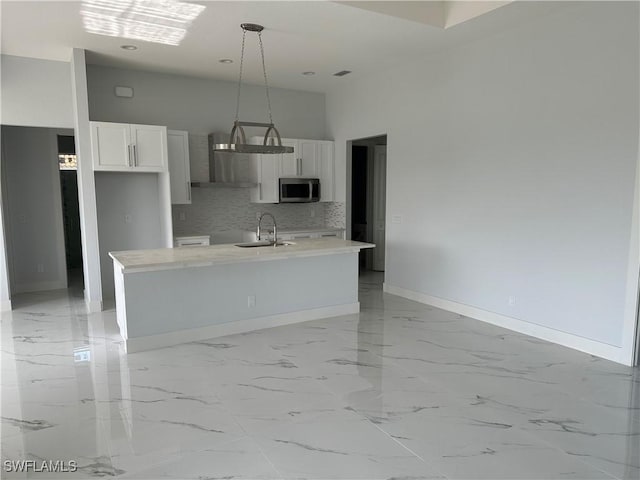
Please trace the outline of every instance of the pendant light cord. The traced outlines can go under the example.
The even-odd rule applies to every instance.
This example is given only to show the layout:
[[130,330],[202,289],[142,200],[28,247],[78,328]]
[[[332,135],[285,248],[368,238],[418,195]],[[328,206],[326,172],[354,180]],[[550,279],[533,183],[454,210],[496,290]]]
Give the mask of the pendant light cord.
[[241,52],[240,69],[238,83],[237,95],[236,112],[235,121],[238,122],[239,120],[239,112],[240,104],[241,88],[242,82],[243,64],[246,34],[246,31],[243,27],[243,34]]
[[266,66],[265,62],[264,49],[261,34],[261,32],[258,32],[258,36],[260,47],[262,62],[264,79],[268,106],[268,111],[269,115],[270,123],[273,124],[271,105],[270,99],[269,88],[267,78]]

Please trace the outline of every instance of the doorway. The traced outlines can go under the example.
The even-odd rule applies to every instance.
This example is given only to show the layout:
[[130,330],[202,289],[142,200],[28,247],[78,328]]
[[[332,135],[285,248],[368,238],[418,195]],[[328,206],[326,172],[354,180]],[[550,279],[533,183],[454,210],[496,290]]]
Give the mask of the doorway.
[[373,243],[377,246],[373,249],[361,250],[359,264],[361,272],[385,272],[386,184],[386,168],[387,138],[385,134],[375,137],[353,140],[351,144],[351,191],[349,207],[350,213],[350,231],[352,240]]
[[[60,154],[60,147],[73,137],[73,129],[12,126],[2,125],[2,205],[5,230],[9,291],[11,296],[25,294],[20,301],[37,301],[41,296],[31,294],[45,291],[65,289],[76,279],[68,278],[65,239],[65,226],[63,205],[67,205],[66,215],[70,228],[75,223],[79,232],[79,219],[77,179],[68,175],[63,181],[60,172],[63,167],[70,167],[71,156],[75,157],[73,150],[64,148],[65,154]],[[69,264],[75,267],[77,259]],[[62,199],[64,187],[66,199]]]
[[75,137],[70,135],[57,135],[58,163],[60,175],[60,184],[62,208],[62,216],[65,246],[65,255],[67,274],[67,287],[83,290],[84,284],[82,250],[77,172],[77,161],[75,149]]

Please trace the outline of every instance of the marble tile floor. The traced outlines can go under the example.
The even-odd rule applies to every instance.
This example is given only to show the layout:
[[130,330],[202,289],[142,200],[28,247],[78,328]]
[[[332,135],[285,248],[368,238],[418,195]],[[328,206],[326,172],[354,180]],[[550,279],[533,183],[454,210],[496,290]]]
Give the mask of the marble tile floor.
[[[71,290],[18,296],[14,312],[2,315],[1,416],[2,478],[243,479],[586,479],[640,479],[640,371],[381,292],[381,275],[361,276],[361,313],[202,341],[128,356],[123,353],[113,310],[87,316],[79,292]],[[8,472],[5,461],[33,460],[42,471],[43,461],[77,461],[78,471],[62,473]]]

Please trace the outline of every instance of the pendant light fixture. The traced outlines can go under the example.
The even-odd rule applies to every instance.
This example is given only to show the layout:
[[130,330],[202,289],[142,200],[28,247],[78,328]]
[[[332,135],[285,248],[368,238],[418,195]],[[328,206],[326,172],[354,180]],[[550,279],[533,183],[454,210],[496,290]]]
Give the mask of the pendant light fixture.
[[[237,97],[236,114],[229,138],[229,142],[222,144],[215,144],[214,151],[224,152],[241,153],[280,154],[293,152],[293,147],[283,146],[280,135],[273,122],[264,55],[264,49],[261,36],[261,32],[265,28],[261,25],[248,23],[242,23],[241,27],[243,31],[241,55],[240,68]],[[269,123],[249,122],[244,122],[239,120],[240,97],[241,93],[243,65],[245,42],[247,32],[256,33],[258,37],[262,62],[264,80],[269,117]],[[261,145],[248,144],[243,127],[265,127],[266,131]]]

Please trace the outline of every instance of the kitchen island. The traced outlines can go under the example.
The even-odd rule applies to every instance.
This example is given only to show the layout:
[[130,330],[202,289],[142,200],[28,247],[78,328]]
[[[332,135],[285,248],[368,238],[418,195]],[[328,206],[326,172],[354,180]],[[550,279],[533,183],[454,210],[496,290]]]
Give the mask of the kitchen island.
[[358,252],[364,248],[374,248],[373,244],[350,241],[334,238],[300,240],[285,246],[243,248],[232,244],[164,249],[110,252],[114,265],[117,323],[129,353],[253,330],[358,312]]

